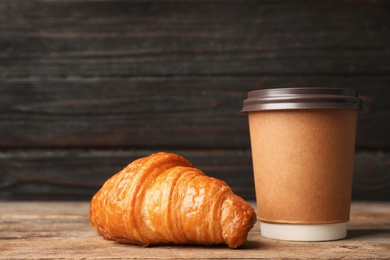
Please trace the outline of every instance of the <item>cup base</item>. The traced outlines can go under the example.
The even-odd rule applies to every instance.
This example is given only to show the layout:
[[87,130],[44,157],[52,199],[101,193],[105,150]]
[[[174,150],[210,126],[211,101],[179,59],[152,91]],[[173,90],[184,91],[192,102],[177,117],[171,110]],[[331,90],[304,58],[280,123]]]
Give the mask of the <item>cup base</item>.
[[313,224],[309,225],[293,224],[286,224],[272,223],[264,222],[260,221],[260,225],[261,235],[268,238],[278,239],[282,240],[299,241],[324,241],[337,240],[345,238],[347,234],[347,222],[330,224]]

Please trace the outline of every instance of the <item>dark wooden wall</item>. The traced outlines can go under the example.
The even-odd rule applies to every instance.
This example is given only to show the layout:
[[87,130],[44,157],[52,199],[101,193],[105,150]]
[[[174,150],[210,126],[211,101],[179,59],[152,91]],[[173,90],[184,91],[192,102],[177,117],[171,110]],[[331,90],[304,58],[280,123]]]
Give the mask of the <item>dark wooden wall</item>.
[[343,87],[357,89],[364,101],[365,109],[359,116],[353,194],[354,200],[390,200],[390,1],[237,1],[140,1],[110,0],[0,0],[0,200],[35,199],[71,199],[88,200],[106,179],[136,158],[158,151],[170,151],[183,155],[208,174],[226,180],[235,192],[247,199],[254,199],[254,192],[247,115],[240,113],[247,92],[254,89],[284,87]]

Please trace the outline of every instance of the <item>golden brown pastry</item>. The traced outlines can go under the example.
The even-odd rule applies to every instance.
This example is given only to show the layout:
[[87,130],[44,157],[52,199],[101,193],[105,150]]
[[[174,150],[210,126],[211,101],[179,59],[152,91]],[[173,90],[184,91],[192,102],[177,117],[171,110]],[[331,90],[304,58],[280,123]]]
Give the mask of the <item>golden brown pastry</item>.
[[232,248],[238,247],[246,241],[247,235],[257,219],[253,208],[246,201],[234,194],[230,187],[223,181],[207,176],[201,171],[193,167],[191,163],[182,157],[171,153],[160,152],[134,161],[121,171],[106,181],[103,186],[92,198],[90,206],[90,219],[93,227],[107,240],[115,240],[120,243],[139,244],[145,246],[159,244],[197,244],[208,245],[225,243]]

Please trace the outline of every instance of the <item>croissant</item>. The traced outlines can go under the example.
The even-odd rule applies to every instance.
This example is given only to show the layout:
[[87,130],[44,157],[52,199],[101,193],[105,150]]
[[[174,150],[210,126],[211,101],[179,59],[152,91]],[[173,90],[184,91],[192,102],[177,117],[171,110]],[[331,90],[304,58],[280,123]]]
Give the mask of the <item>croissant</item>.
[[223,181],[206,175],[181,156],[170,153],[159,152],[143,158],[137,159],[105,182],[102,187],[93,197],[90,204],[90,218],[92,226],[107,240],[114,240],[120,243],[143,245],[174,244],[195,244],[202,245],[225,244],[232,248],[236,248],[245,243],[248,233],[256,222],[256,214],[253,208],[242,198],[234,194],[230,187]]

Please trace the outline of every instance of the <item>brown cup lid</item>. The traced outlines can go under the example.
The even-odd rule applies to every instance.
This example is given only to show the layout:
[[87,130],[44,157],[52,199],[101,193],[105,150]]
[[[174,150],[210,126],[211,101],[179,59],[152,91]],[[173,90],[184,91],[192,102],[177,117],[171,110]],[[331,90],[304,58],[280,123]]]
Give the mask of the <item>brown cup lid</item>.
[[352,89],[334,88],[278,88],[276,89],[265,89],[250,91],[248,94],[248,98],[244,100],[242,112],[269,110],[302,109],[342,109],[363,110],[362,101],[358,96],[358,92]]

